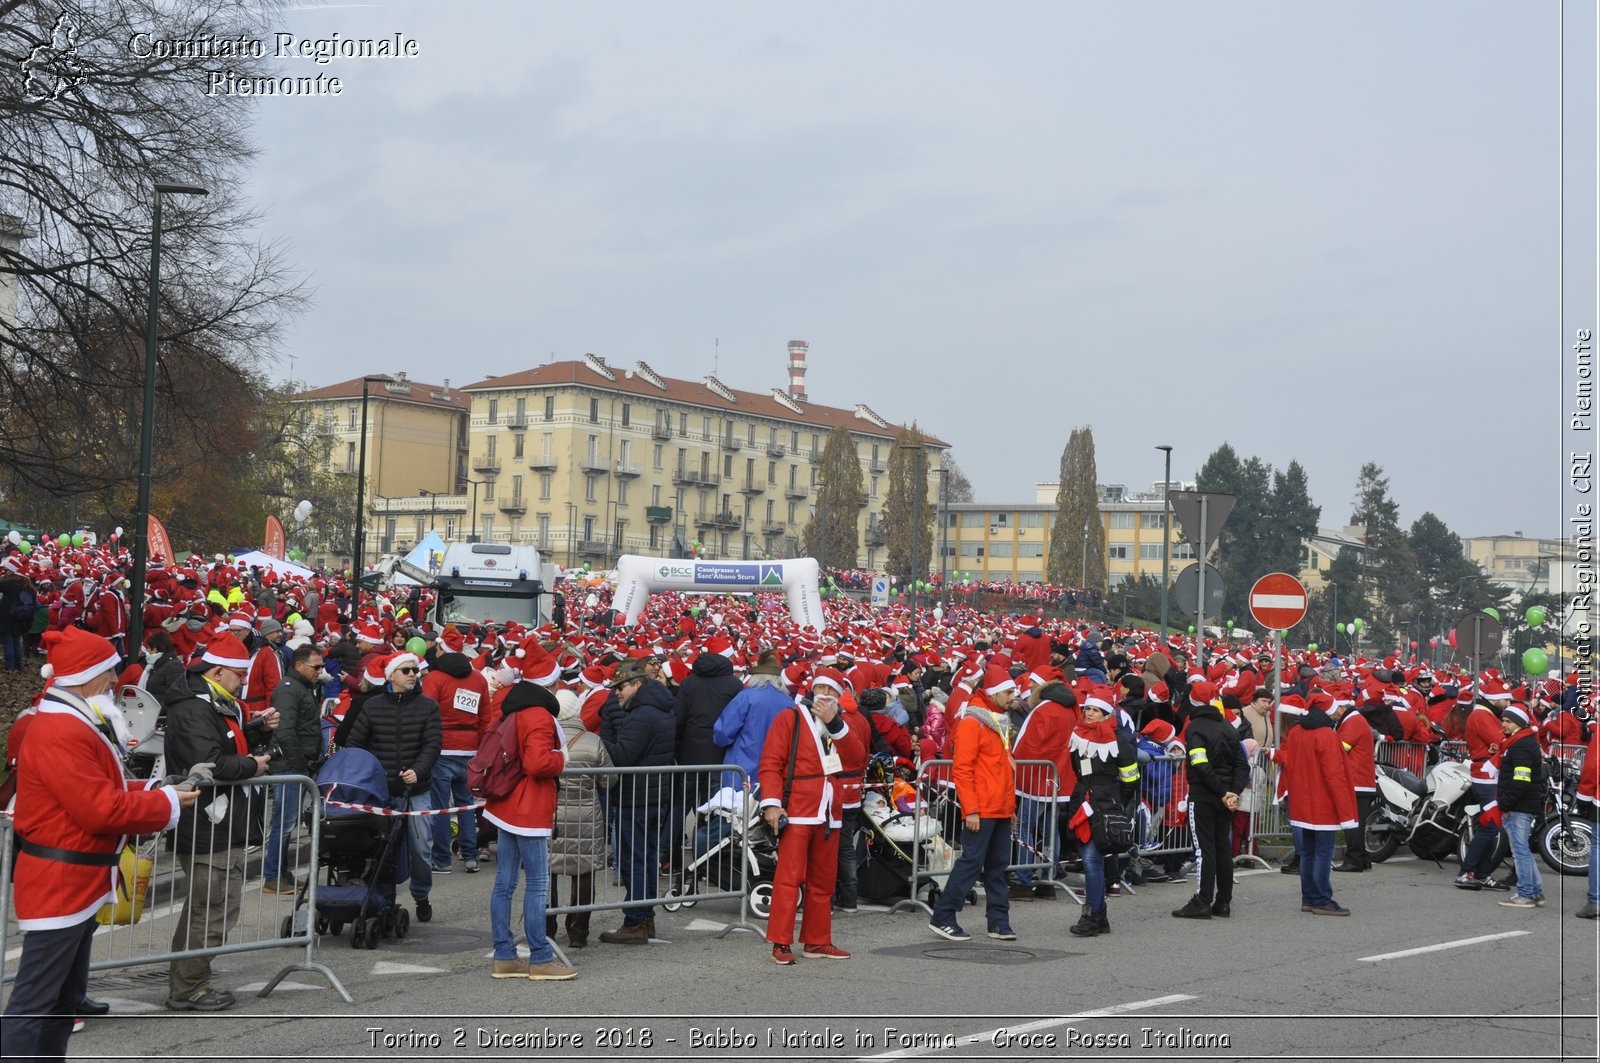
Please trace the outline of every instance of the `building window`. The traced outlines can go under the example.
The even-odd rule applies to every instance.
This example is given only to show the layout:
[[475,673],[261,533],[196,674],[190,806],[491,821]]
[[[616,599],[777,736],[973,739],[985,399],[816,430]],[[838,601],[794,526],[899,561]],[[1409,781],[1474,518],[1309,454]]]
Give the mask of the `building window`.
[[964,542],[960,544],[960,550],[959,557],[980,558],[984,556],[984,549],[983,544],[975,542]]
[[526,424],[526,397],[518,397],[515,401],[515,410],[514,423],[521,424]]
[[997,527],[1007,527],[1010,520],[1011,514],[1002,512],[994,514],[994,525]]
[[776,473],[777,465],[776,461],[769,461],[768,466],[768,475],[767,479],[769,484],[777,484],[777,479]]
[[617,503],[619,506],[628,504],[628,495],[629,481],[625,479],[619,479],[617,483]]
[[425,518],[420,516],[416,518],[414,536],[413,542],[419,542],[425,536]]
[[541,473],[539,477],[539,498],[542,500],[549,500],[551,496],[552,476],[550,473]]
[[1193,546],[1186,542],[1172,543],[1171,558],[1177,560],[1193,560],[1195,557]]
[[589,401],[589,417],[588,419],[590,423],[598,423],[599,419],[598,403],[598,399],[591,397]]
[[661,503],[662,487],[659,483],[651,486],[651,506],[659,507]]
[[990,557],[1002,557],[1008,558],[1012,556],[1012,552],[1013,544],[1010,542],[997,540],[990,543]]
[[626,440],[621,440],[618,444],[618,461],[624,467],[628,466],[630,455],[630,441]]
[[549,544],[550,520],[550,514],[539,514],[537,517],[537,545],[541,548],[547,548]]
[[487,438],[487,457],[492,460],[496,457],[497,445],[497,435],[489,435]]
[[664,447],[659,444],[653,445],[653,469],[657,471],[661,471],[662,467]]
[[795,524],[797,517],[797,503],[791,500],[788,504],[787,522],[791,524]]
[[960,513],[960,528],[967,529],[978,529],[984,527],[984,515],[982,512],[970,511]]
[[880,477],[873,475],[870,479],[870,497],[874,499],[878,498],[879,481]]
[[598,478],[592,474],[585,477],[585,500],[591,502],[596,501],[596,483]]
[[487,424],[494,425],[498,423],[498,398],[490,398],[488,402]]
[[704,441],[713,441],[713,436],[711,426],[711,417],[705,416],[702,422],[702,437]]
[[486,514],[483,518],[483,537],[484,541],[492,541],[493,537],[493,518],[492,514]]
[[624,402],[621,406],[621,420],[620,422],[622,427],[629,427],[631,419],[631,404]]
[[514,474],[512,480],[513,501],[521,502],[522,494],[522,490],[523,478],[521,474]]
[[687,413],[680,411],[679,418],[679,423],[678,434],[683,437],[687,437],[688,433],[687,420]]
[[1040,512],[1024,512],[1019,515],[1018,527],[1025,530],[1032,529],[1042,529],[1045,524],[1045,514]]
[[456,537],[456,519],[453,515],[445,517],[445,539],[452,542]]
[[814,454],[820,454],[822,448],[820,440],[821,438],[819,433],[813,433],[811,437],[811,452]]
[[747,444],[753,448],[756,444],[756,424],[750,423],[747,427]]
[[1160,561],[1163,553],[1163,545],[1159,543],[1152,544],[1146,543],[1140,545],[1140,559],[1143,561]]
[[1022,558],[1042,558],[1044,555],[1044,542],[1020,542],[1018,545],[1018,556]]
[[349,406],[348,429],[354,431],[358,429],[359,425],[358,416],[359,418],[359,407],[355,405]]
[[775,501],[769,498],[766,502],[765,519],[767,523],[772,523],[774,519]]
[[592,463],[597,460],[598,446],[598,435],[589,435],[587,438],[587,459]]
[[790,452],[794,454],[798,454],[799,448],[799,435],[798,431],[791,431],[791,437]]
[[1112,530],[1125,530],[1135,528],[1135,513],[1126,511],[1115,511],[1108,514],[1109,523],[1108,527]]
[[1159,512],[1151,513],[1147,512],[1140,514],[1140,527],[1143,529],[1161,529],[1165,526],[1164,521],[1164,514]]
[[513,447],[514,449],[513,458],[519,460],[523,458],[524,454],[524,434],[519,432],[513,434]]
[[586,515],[583,519],[582,534],[582,538],[587,541],[592,541],[594,538],[594,517]]
[[1110,544],[1107,549],[1107,555],[1109,560],[1116,561],[1126,561],[1131,559],[1131,544],[1120,543],[1118,544]]
[[353,472],[357,471],[356,462],[356,443],[347,443],[346,466],[346,471]]
[[553,421],[555,416],[555,399],[554,395],[549,395],[544,397],[544,420],[547,422]]
[[733,475],[733,456],[730,454],[724,456],[723,467],[723,476],[731,478]]

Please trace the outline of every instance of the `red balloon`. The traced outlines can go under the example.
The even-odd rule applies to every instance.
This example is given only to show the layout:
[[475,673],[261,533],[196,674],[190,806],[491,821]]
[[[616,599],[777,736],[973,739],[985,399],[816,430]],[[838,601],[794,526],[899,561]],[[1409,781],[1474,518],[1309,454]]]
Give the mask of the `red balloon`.
[[1429,642],[1430,648],[1436,649],[1438,645],[1438,637],[1430,637]]
[[1455,629],[1451,629],[1448,635],[1448,642],[1451,648],[1457,648],[1457,638]]
[[1410,648],[1414,650],[1418,648],[1418,640],[1411,640],[1410,644]]

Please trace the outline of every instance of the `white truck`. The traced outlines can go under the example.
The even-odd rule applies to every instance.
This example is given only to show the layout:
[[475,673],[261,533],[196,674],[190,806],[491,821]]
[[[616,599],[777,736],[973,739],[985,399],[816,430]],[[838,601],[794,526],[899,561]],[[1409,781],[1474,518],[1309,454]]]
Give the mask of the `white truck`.
[[535,547],[485,543],[448,544],[436,572],[431,573],[400,558],[386,559],[376,567],[376,589],[404,589],[396,580],[397,575],[436,592],[436,604],[427,617],[437,625],[516,622],[532,628],[550,622],[551,589],[558,573],[554,565],[543,563]]

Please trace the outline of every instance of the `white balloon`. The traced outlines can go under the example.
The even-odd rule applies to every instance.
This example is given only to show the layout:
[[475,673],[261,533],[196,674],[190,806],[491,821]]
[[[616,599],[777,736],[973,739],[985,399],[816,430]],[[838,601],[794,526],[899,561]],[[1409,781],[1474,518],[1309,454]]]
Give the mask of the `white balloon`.
[[597,594],[590,592],[585,599],[585,606],[588,608],[594,608],[598,605],[599,599]]
[[313,509],[313,507],[309,500],[301,500],[297,505],[293,511],[293,518],[298,523],[303,523],[307,520]]
[[944,611],[941,606],[936,606],[932,612],[936,621],[942,621],[944,615]]
[[713,613],[711,618],[713,625],[719,627],[723,624],[724,616],[721,612],[717,613]]
[[7,534],[7,540],[14,545],[20,543],[21,539],[21,533],[13,529]]
[[122,526],[117,526],[114,531],[115,536],[120,537],[124,534],[124,530]]

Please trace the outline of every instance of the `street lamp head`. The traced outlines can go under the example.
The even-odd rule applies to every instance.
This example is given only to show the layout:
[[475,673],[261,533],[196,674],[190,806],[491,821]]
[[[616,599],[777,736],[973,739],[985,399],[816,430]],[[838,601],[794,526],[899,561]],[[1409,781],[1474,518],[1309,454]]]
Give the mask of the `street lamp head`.
[[208,189],[197,185],[174,182],[155,182],[154,189],[157,194],[178,194],[209,195]]
[[1174,448],[1170,445],[1156,445],[1155,449],[1161,450],[1169,455]]

